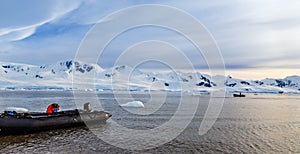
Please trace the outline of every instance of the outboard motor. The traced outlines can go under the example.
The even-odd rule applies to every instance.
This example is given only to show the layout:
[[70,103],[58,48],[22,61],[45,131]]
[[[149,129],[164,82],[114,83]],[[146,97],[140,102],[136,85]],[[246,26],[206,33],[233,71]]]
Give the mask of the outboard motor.
[[92,110],[91,103],[87,102],[89,103],[85,103],[84,106],[84,111],[91,112]]

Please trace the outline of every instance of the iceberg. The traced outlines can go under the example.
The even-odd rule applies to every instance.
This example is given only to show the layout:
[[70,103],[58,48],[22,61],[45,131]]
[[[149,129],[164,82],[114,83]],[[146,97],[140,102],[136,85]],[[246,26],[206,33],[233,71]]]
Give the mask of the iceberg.
[[130,101],[132,102],[128,102],[124,104],[123,104],[119,106],[126,107],[131,107],[140,108],[144,108],[144,106],[143,102],[139,101]]

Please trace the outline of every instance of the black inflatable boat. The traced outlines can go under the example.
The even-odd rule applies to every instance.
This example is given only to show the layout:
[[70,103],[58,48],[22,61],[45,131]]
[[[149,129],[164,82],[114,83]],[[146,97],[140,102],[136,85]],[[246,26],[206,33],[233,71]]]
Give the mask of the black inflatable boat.
[[[30,112],[4,111],[0,116],[0,134],[17,134],[32,133],[40,131],[57,129],[70,127],[83,126],[86,124],[100,124],[106,122],[107,119],[113,115],[103,111],[79,110],[75,110],[71,110],[63,111],[51,114],[44,113]],[[26,111],[25,109],[22,111]],[[20,109],[21,108],[15,108]]]
[[240,93],[238,94],[233,94],[233,97],[246,97],[246,95]]

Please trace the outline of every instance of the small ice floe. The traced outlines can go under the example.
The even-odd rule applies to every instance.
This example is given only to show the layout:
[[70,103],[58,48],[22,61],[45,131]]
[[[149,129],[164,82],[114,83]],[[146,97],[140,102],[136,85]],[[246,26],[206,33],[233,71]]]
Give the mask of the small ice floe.
[[126,107],[131,107],[140,108],[144,108],[144,106],[143,102],[139,101],[131,101],[133,102],[129,102],[121,105],[119,106]]
[[7,109],[6,107],[4,111],[14,111],[18,113],[28,113],[29,111],[29,110],[25,108],[15,107],[7,107]]

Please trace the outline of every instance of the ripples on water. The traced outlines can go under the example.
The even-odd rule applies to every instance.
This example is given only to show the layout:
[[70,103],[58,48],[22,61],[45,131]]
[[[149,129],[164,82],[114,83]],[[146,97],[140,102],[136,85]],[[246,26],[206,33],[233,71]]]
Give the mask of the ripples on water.
[[[90,131],[84,127],[49,131],[26,135],[11,136],[0,136],[0,153],[133,153],[228,153],[300,153],[300,96],[268,95],[254,95],[244,98],[226,98],[222,111],[219,118],[212,128],[203,136],[198,136],[198,129],[208,104],[209,96],[185,96],[183,102],[188,103],[194,99],[200,97],[200,102],[195,116],[193,120],[183,133],[175,139],[159,147],[142,151],[136,151],[124,150],[110,145],[99,139]],[[157,112],[149,116],[137,116],[127,112],[117,105],[113,95],[109,93],[100,93],[99,96],[105,110],[113,114],[112,119],[108,120],[107,123],[97,128],[99,132],[108,132],[116,126],[112,121],[129,128],[138,129],[149,129],[157,127],[166,122],[174,113],[178,106],[180,96],[176,94],[168,95],[166,101]],[[48,104],[54,101],[60,103],[62,109],[70,109],[75,107],[73,96],[71,92],[0,92],[0,108],[1,113],[5,107],[12,106],[28,107],[31,111],[44,111]],[[135,94],[133,98],[147,102],[151,98],[146,94]],[[78,98],[83,104],[86,99],[86,94],[82,92],[82,96]],[[129,97],[125,95],[122,97],[124,102],[129,101]]]

